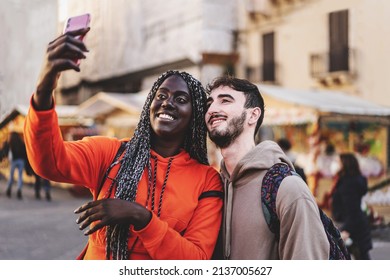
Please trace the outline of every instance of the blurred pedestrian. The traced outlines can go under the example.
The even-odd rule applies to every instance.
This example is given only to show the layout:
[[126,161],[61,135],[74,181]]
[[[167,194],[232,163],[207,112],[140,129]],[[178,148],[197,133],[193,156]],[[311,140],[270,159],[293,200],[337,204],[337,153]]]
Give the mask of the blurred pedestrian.
[[7,184],[6,195],[10,198],[12,194],[12,186],[14,182],[14,174],[16,169],[18,170],[17,191],[17,198],[22,199],[23,175],[23,170],[24,172],[27,157],[26,152],[26,148],[24,142],[22,138],[16,131],[12,131],[9,136],[9,139],[4,148],[9,153],[10,163],[10,170],[8,182]]
[[319,154],[316,162],[317,166],[317,170],[319,178],[325,178],[332,179],[340,168],[339,161],[339,157],[333,144],[329,143],[324,143],[322,146],[320,154]]
[[369,252],[372,248],[371,230],[369,220],[366,214],[361,207],[362,201],[362,197],[366,194],[368,189],[366,176],[365,178],[362,174],[357,159],[353,153],[344,153],[339,155],[340,161],[340,169],[337,175],[337,179],[335,187],[332,193],[332,215],[334,220],[338,223],[341,234],[347,245],[352,242],[349,247],[350,252],[354,257],[356,259],[368,260],[370,257]]
[[41,177],[35,173],[34,175],[35,177],[35,185],[34,183],[35,197],[38,200],[42,199],[41,198],[41,192],[42,186],[45,193],[45,197],[47,201],[51,201],[51,185],[50,181],[46,179]]
[[38,200],[42,199],[41,198],[41,190],[43,186],[43,188],[45,192],[45,196],[47,201],[51,201],[51,193],[50,195],[51,190],[51,186],[50,181],[38,175],[32,168],[28,159],[26,161],[25,170],[27,175],[30,176],[34,176],[35,181],[34,185],[35,197]]
[[[339,157],[336,151],[335,146],[331,143],[325,138],[320,140],[318,152],[314,159],[315,167],[313,170],[311,188],[313,195],[317,197],[318,193],[317,192],[320,184],[319,183],[321,179],[327,179],[334,180],[336,174],[339,168]],[[321,203],[324,204],[325,202]]]
[[296,155],[291,151],[292,145],[290,141],[286,138],[282,138],[277,141],[278,145],[282,148],[283,151],[287,156],[293,164],[296,172],[299,174],[304,181],[306,183],[307,183],[306,176],[304,170],[301,166],[296,163]]

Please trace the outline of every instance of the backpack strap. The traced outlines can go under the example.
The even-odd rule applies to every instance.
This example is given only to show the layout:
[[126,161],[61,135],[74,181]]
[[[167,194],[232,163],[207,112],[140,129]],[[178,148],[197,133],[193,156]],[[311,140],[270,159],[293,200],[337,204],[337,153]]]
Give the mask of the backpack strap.
[[264,177],[262,182],[261,193],[261,198],[262,208],[266,222],[271,232],[275,234],[277,240],[279,240],[280,234],[280,221],[276,213],[276,198],[279,187],[281,183],[284,178],[291,175],[295,175],[299,176],[288,164],[281,162],[273,165],[266,173]]
[[[285,177],[293,175],[300,176],[285,163],[277,163],[268,170],[263,179],[261,190],[261,201],[265,219],[271,232],[275,234],[276,239],[279,240],[280,236],[280,221],[276,213],[276,197],[280,184]],[[351,257],[340,235],[339,231],[330,218],[324,213],[320,207],[318,207],[321,221],[323,225],[329,244],[329,260],[350,260]]]
[[351,257],[349,252],[342,238],[338,229],[333,223],[331,219],[324,213],[320,207],[317,209],[319,209],[321,221],[324,227],[326,235],[330,245],[330,249],[329,260],[351,260]]

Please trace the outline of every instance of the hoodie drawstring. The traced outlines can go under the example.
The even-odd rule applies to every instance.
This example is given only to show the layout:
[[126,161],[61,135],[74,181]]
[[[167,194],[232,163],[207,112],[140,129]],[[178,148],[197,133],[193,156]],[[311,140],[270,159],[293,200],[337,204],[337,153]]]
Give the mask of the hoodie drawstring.
[[226,208],[224,212],[224,229],[223,227],[224,233],[224,255],[225,259],[229,259],[231,251],[231,227],[232,211],[233,189],[233,184],[227,180],[225,180],[225,187],[227,184],[227,188],[225,190],[225,202]]

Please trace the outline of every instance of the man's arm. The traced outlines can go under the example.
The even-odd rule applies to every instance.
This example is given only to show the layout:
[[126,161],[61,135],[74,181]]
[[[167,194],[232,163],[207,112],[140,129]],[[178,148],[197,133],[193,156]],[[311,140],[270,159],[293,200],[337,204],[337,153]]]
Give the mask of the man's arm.
[[329,243],[323,225],[321,221],[317,204],[307,185],[301,179],[296,176],[289,176],[284,179],[281,184],[278,192],[276,209],[280,220],[280,235],[279,250],[280,258],[286,260],[290,259],[313,260],[329,259]]

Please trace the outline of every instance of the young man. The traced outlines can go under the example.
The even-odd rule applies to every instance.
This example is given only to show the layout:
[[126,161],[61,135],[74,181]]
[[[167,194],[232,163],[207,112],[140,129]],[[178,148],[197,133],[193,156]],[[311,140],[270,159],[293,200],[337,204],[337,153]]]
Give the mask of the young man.
[[222,227],[224,259],[328,259],[329,253],[329,243],[321,221],[318,208],[315,200],[304,181],[297,176],[287,176],[280,185],[276,201],[276,211],[280,221],[280,237],[279,242],[269,229],[264,217],[261,204],[261,192],[262,180],[268,169],[278,162],[284,162],[293,168],[292,163],[275,142],[267,141],[255,145],[254,136],[262,123],[264,116],[264,101],[257,87],[248,81],[229,77],[221,77],[214,80],[207,88],[209,94],[205,119],[211,140],[220,148],[223,158],[221,165],[221,175],[224,183],[225,195],[224,219]]

